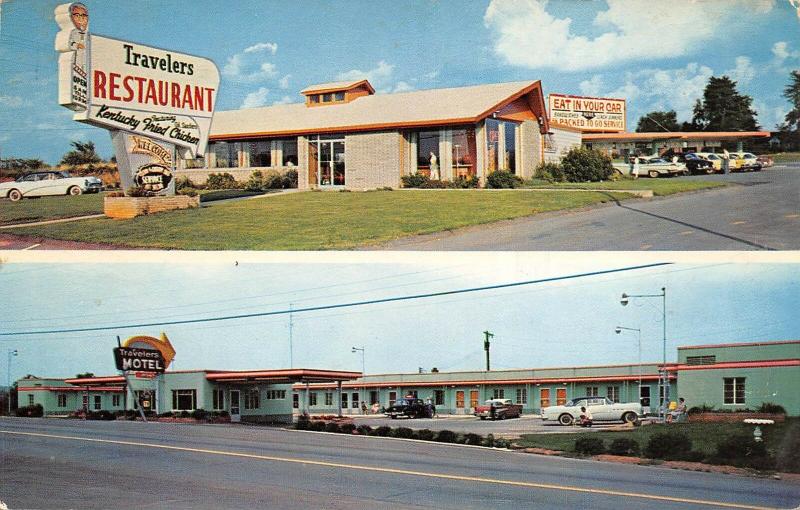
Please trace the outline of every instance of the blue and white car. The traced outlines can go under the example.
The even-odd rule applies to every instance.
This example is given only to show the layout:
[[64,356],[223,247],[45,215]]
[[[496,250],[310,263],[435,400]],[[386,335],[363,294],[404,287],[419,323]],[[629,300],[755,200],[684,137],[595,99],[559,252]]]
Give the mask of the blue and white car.
[[622,421],[628,423],[633,423],[643,415],[642,406],[638,403],[616,403],[606,397],[587,396],[573,399],[561,405],[546,407],[541,410],[541,416],[544,421],[556,421],[563,425],[570,425],[579,419],[581,413],[580,408],[585,407],[591,412],[594,421]]
[[101,180],[96,176],[73,177],[66,171],[41,171],[27,174],[19,177],[14,181],[0,183],[0,198],[7,198],[12,201],[18,201],[24,198],[29,198],[54,195],[80,195],[84,193],[97,193],[102,190],[103,185]]

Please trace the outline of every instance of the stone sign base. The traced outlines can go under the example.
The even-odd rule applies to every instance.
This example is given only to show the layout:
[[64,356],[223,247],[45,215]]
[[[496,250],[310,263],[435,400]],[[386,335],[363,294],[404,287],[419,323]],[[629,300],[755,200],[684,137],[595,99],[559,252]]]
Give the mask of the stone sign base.
[[114,219],[130,219],[139,216],[172,210],[194,208],[199,207],[200,201],[200,196],[191,196],[178,195],[174,196],[140,197],[110,197],[108,196],[104,198],[104,212],[107,217]]

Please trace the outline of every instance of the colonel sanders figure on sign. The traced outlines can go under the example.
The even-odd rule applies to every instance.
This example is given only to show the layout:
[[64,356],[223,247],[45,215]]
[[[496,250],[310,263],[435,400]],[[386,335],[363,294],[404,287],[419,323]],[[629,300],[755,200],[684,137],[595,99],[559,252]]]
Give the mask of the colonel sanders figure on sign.
[[75,111],[82,111],[86,109],[87,100],[86,96],[87,90],[89,36],[89,15],[87,7],[81,3],[60,4],[55,11],[55,19],[61,30],[56,36],[55,49],[63,54],[59,58],[60,80],[65,81],[64,86],[59,86],[59,103]]

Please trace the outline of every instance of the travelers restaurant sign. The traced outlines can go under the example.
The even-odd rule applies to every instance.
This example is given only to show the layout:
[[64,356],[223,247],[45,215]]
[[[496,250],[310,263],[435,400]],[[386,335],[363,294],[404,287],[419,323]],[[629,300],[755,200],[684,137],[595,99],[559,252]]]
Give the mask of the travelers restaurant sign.
[[171,177],[174,167],[176,150],[182,158],[193,158],[205,152],[219,85],[219,73],[215,64],[208,59],[89,33],[89,11],[83,3],[60,4],[55,10],[55,19],[60,28],[55,41],[55,48],[59,53],[59,104],[76,112],[74,120],[110,130],[124,190],[134,187],[153,194],[175,193]]
[[626,128],[626,104],[624,99],[597,98],[556,94],[548,95],[549,104],[550,122],[556,124],[576,128],[586,132],[624,132]]

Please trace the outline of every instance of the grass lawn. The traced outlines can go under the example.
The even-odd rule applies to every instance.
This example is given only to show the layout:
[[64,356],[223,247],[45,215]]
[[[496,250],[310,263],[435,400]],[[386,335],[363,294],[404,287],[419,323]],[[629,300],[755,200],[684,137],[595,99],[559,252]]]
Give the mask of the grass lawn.
[[13,202],[4,199],[0,201],[0,225],[64,218],[103,213],[103,193],[74,196],[51,196],[32,199],[24,199],[18,202]]
[[491,192],[469,191],[452,191],[306,192],[219,204],[212,207],[164,213],[127,220],[100,219],[15,229],[13,233],[23,235],[39,235],[50,238],[168,249],[203,250],[292,250],[346,249],[415,234],[429,233],[535,214],[547,211],[573,208],[630,197],[626,194],[504,191]]
[[778,164],[781,163],[792,162],[796,162],[800,161],[800,152],[786,152],[784,153],[778,153],[769,155],[773,158],[774,163]]
[[[726,436],[742,434],[752,435],[754,427],[743,423],[676,423],[668,425],[654,424],[623,431],[590,432],[590,436],[603,439],[607,448],[614,439],[623,437],[636,440],[643,451],[651,435],[664,432],[681,432],[687,434],[692,441],[692,449],[709,456],[716,452],[716,443]],[[781,463],[782,457],[797,455],[795,449],[800,443],[800,418],[787,418],[785,422],[762,427],[764,441],[767,448]],[[575,433],[543,434],[524,434],[516,443],[526,447],[535,447],[574,452],[575,439],[588,433],[575,431]]]
[[655,196],[664,196],[682,192],[726,186],[724,182],[701,181],[672,178],[642,178],[640,179],[623,179],[616,181],[609,181],[589,183],[551,183],[544,181],[534,183],[533,188],[556,189],[592,189],[603,190],[607,189],[624,190],[635,190],[652,189]]

